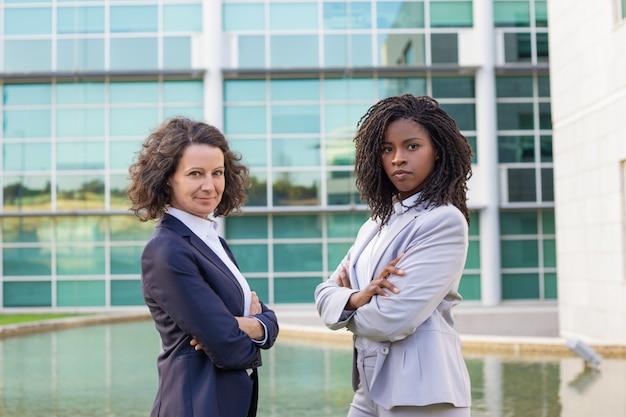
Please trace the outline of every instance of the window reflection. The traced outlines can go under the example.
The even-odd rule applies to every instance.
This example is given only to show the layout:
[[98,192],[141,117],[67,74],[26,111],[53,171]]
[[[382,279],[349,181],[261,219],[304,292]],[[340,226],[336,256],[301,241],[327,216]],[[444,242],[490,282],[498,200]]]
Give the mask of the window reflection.
[[6,143],[3,145],[2,152],[3,171],[47,171],[51,169],[51,146],[50,142],[18,142],[16,143]]
[[57,7],[57,33],[62,34],[87,33],[103,33],[105,29],[104,7]]
[[51,111],[48,109],[44,110],[30,109],[28,110],[5,110],[3,121],[4,138],[47,138],[51,136]]
[[320,166],[320,139],[319,138],[276,138],[272,140],[272,166],[289,166],[293,167],[300,166]]
[[320,173],[317,171],[309,172],[275,172],[273,184],[273,204],[277,206],[282,206],[299,205],[303,206],[312,205],[317,205],[321,204],[319,195],[320,187]]
[[4,211],[42,211],[51,209],[51,185],[49,175],[43,176],[5,176],[3,182],[4,186],[3,191],[3,207]]
[[126,195],[126,191],[128,187],[129,183],[128,175],[124,174],[117,175],[110,175],[110,209],[128,209],[131,204]]
[[57,247],[56,263],[57,275],[103,275],[105,272],[105,250],[104,246],[84,245],[61,246]]
[[110,66],[111,70],[127,70],[156,69],[158,66],[158,42],[156,37],[151,37],[147,38],[113,38],[110,42]]
[[101,242],[105,240],[106,232],[106,218],[101,216],[80,216],[78,217],[73,216],[69,217],[58,217],[55,225],[56,237],[57,242]]
[[49,39],[45,40],[4,40],[4,72],[50,72],[52,67],[52,41]]
[[57,157],[56,166],[57,170],[104,169],[105,165],[105,148],[103,140],[95,142],[61,142],[57,144]]
[[424,6],[422,2],[400,2],[377,2],[377,23],[378,29],[424,28]]
[[294,67],[298,68],[315,67],[319,67],[318,52],[318,39],[317,35],[274,35],[270,37],[270,51],[271,57],[270,65],[275,68],[278,67]]
[[328,171],[326,180],[327,196],[327,205],[354,205],[363,204],[360,200],[360,194],[356,187],[356,179],[352,170],[347,171]]
[[268,206],[267,185],[267,173],[258,171],[251,170],[249,178],[250,182],[250,187],[248,191],[248,199],[245,205],[254,206]]
[[104,179],[102,175],[77,175],[59,175],[57,179],[57,210],[79,210],[100,209],[104,209],[104,192],[105,190]]
[[379,60],[380,65],[385,66],[425,65],[425,38],[423,34],[390,34],[388,35],[379,35]]
[[52,239],[52,219],[49,217],[24,217],[5,217],[1,219],[2,229],[2,241],[6,243],[23,243],[50,242]]
[[2,256],[3,276],[9,277],[12,276],[48,276],[52,273],[51,250],[48,246],[43,248],[4,248],[2,252]]
[[74,70],[105,70],[105,43],[104,39],[80,39],[60,39],[57,43],[57,70],[69,71]]

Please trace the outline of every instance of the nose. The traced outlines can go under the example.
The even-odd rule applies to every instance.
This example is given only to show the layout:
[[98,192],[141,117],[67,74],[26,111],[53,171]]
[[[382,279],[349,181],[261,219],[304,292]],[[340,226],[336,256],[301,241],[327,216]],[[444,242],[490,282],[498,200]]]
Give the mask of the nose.
[[214,182],[213,184],[213,179],[210,177],[209,177],[204,181],[203,182],[201,188],[204,191],[211,191],[215,189]]
[[404,152],[400,149],[398,149],[394,152],[393,157],[391,162],[394,166],[398,166],[403,164],[406,163],[406,158]]

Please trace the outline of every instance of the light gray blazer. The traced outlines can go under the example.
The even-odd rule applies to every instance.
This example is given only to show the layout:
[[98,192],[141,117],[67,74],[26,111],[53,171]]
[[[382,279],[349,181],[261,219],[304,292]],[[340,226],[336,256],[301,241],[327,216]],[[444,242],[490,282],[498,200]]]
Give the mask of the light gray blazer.
[[[393,222],[375,254],[368,261],[372,263],[373,278],[390,262],[402,253],[405,254],[396,266],[405,272],[404,276],[393,275],[388,279],[402,291],[389,297],[374,296],[370,302],[355,311],[345,311],[344,308],[351,294],[360,289],[355,274],[355,263],[369,241],[379,230],[379,224],[369,219],[361,228],[353,245],[337,269],[326,282],[317,286],[315,293],[316,306],[324,323],[332,330],[347,328],[356,337],[361,336],[379,344],[374,373],[369,389],[372,400],[381,406],[388,409],[394,406],[418,406],[439,403],[450,403],[459,407],[471,406],[470,379],[461,351],[461,340],[454,328],[452,310],[462,299],[458,292],[458,285],[465,265],[468,243],[468,225],[462,213],[452,204],[426,209],[422,206],[409,209]],[[346,269],[353,289],[339,287],[334,280],[342,264]],[[359,381],[358,374],[353,366],[353,387],[355,391]]]

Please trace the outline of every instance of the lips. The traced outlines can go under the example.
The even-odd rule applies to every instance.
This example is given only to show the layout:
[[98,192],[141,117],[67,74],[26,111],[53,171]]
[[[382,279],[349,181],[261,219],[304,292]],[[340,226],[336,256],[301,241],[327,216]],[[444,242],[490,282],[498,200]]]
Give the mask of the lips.
[[398,170],[393,172],[392,176],[400,180],[405,178],[410,175],[410,172],[402,170]]

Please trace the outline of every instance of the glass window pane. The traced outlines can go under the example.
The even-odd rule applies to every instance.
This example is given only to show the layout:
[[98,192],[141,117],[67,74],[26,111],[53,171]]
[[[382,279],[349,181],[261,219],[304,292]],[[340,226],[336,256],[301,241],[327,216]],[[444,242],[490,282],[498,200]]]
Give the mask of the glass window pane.
[[325,153],[326,152],[325,158],[327,165],[340,166],[353,165],[355,160],[355,148],[352,136],[333,136],[326,139]]
[[51,104],[52,98],[52,88],[50,84],[5,84],[3,90],[3,101],[5,106],[34,105],[47,105]]
[[224,83],[224,100],[227,102],[266,101],[266,80],[226,80]]
[[[327,216],[327,225],[326,229],[328,238],[355,238],[360,228],[369,217],[369,214],[365,212],[351,212],[349,213],[329,213]],[[342,253],[346,254],[347,250]]]
[[336,3],[324,3],[324,29],[370,29],[372,22],[370,3],[364,2],[338,2]]
[[531,168],[527,169],[518,169],[508,168],[508,198],[509,202],[537,202],[535,174],[535,170]]
[[505,63],[530,62],[532,57],[531,40],[530,33],[505,33],[504,35]]
[[498,136],[498,161],[501,163],[510,163],[535,162],[535,141],[533,136]]
[[104,169],[105,165],[105,155],[106,157],[104,142],[63,142],[57,144],[57,153],[56,169],[61,170]]
[[462,296],[464,300],[481,300],[481,284],[480,275],[474,274],[466,274],[464,273],[460,282],[459,287],[459,292]]
[[4,211],[38,211],[51,209],[51,182],[49,175],[39,176],[29,176],[23,175],[21,176],[4,176],[3,185],[3,207]]
[[112,274],[141,274],[141,257],[143,250],[143,246],[113,246],[110,248],[111,254],[110,269]]
[[284,278],[275,278],[274,281],[275,303],[313,303],[314,301],[313,295],[317,285],[322,282],[322,276],[314,278],[306,277]]
[[350,55],[349,64],[355,67],[373,67],[373,52],[372,44],[373,40],[371,35],[360,35],[354,34],[350,36],[351,42],[351,46],[348,52]]
[[51,250],[48,246],[43,248],[4,248],[2,252],[2,256],[3,276],[49,276],[52,270],[51,267],[52,263],[51,254]]
[[253,36],[238,36],[238,52],[237,59],[239,68],[265,68],[265,40],[263,35],[257,35]]
[[469,226],[468,235],[471,237],[478,237],[480,234],[480,226],[479,228],[480,217],[479,212],[475,211],[471,211],[470,214],[470,222]]
[[224,106],[224,127],[226,135],[243,134],[266,134],[266,106]]
[[89,33],[103,33],[105,30],[105,17],[104,7],[57,7],[57,33],[62,34]]
[[328,268],[334,271],[339,265],[345,256],[352,244],[351,242],[345,242],[343,243],[328,243],[327,260]]
[[127,210],[131,205],[131,204],[126,195],[126,190],[128,189],[129,183],[128,174],[121,174],[119,175],[110,175],[109,181],[110,183],[110,209],[116,209]]
[[188,36],[183,37],[167,37],[163,39],[163,69],[188,69],[192,67],[192,39]]
[[267,177],[267,173],[263,172],[259,172],[251,171],[249,178],[251,185],[248,191],[248,199],[246,203],[247,206],[268,206],[268,195],[267,186],[268,182]]
[[532,76],[498,76],[496,79],[496,91],[497,97],[502,98],[533,97],[533,80]]
[[360,194],[356,187],[356,180],[353,173],[349,171],[329,171],[326,179],[327,191],[327,205],[349,205],[364,204],[360,199]]
[[524,274],[502,274],[502,297],[504,300],[523,299],[539,299],[539,279],[538,274],[528,273]]
[[278,138],[272,140],[272,166],[279,166],[284,167],[289,166],[293,167],[312,166],[320,166],[320,138]]
[[554,185],[553,172],[553,168],[541,168],[541,183],[542,197],[542,201],[547,202],[554,202]]
[[104,109],[90,109],[85,108],[81,109],[70,109],[66,110],[62,109],[57,110],[56,118],[57,126],[57,137],[62,138],[72,137],[81,138],[103,137],[105,134],[105,113]]
[[159,101],[159,92],[160,86],[158,82],[117,82],[109,84],[110,98],[110,103],[115,104],[144,103],[155,103]]
[[313,172],[277,172],[274,174],[273,191],[273,204],[277,206],[291,206],[298,205],[302,206],[315,205],[319,205],[320,174],[317,170]]
[[99,210],[104,209],[104,191],[105,189],[103,176],[99,175],[84,175],[78,176],[74,174],[72,175],[59,175],[57,181],[57,210]]
[[415,77],[413,78],[379,78],[378,86],[380,98],[384,98],[397,95],[401,95],[405,93],[410,93],[417,96],[427,94],[427,78]]
[[378,36],[379,60],[380,65],[385,66],[425,65],[425,36],[422,34],[383,34]]
[[557,277],[557,273],[544,273],[544,299],[558,299]]
[[51,136],[51,112],[49,109],[43,110],[30,109],[28,110],[5,110],[3,123],[4,133],[4,138],[39,138],[43,137],[47,138]]
[[249,167],[263,167],[267,166],[267,158],[266,141],[263,137],[262,139],[230,139],[229,141],[231,149],[242,156],[242,162]]
[[[535,0],[535,19],[536,27],[548,27],[547,1],[543,0]],[[622,2],[626,1],[626,0],[622,0]]]
[[503,235],[535,235],[538,233],[537,226],[537,212],[533,211],[517,211],[513,212],[507,211],[500,212],[500,233]]
[[308,3],[270,3],[270,31],[297,30],[316,30],[318,21],[318,8],[316,2]]
[[462,76],[458,77],[432,77],[432,96],[438,99],[449,98],[475,98],[475,82],[474,77],[470,76],[467,77]]
[[[367,103],[361,103],[349,104],[345,103],[339,104],[328,104],[324,106],[325,124],[325,131],[330,134],[343,136],[348,135],[351,140],[356,132],[357,124],[363,114],[365,114],[372,103],[368,101]],[[354,148],[353,143],[351,148]]]
[[308,67],[319,67],[318,52],[318,39],[317,35],[275,35],[270,37],[270,64],[272,68],[293,67],[299,68]]
[[249,31],[264,30],[264,4],[257,4],[245,3],[243,4],[223,4],[223,30],[227,32],[230,31]]
[[56,103],[60,105],[81,104],[104,104],[105,100],[105,84],[98,82],[88,82],[84,83],[56,83]]
[[138,279],[134,280],[111,280],[111,306],[144,306],[144,301],[141,288],[141,281]]
[[153,232],[155,227],[155,221],[142,222],[132,215],[118,215],[110,217],[110,225],[111,235],[110,237],[112,241],[147,241]]
[[195,120],[204,120],[204,111],[203,106],[167,106],[163,108],[163,118],[166,119],[174,117],[186,117]]
[[322,232],[321,217],[317,215],[277,215],[273,217],[273,236],[275,239],[288,238],[311,238],[322,237]]
[[227,240],[238,239],[266,239],[268,236],[268,220],[267,216],[261,215],[245,215],[243,216],[230,216],[226,218],[225,235]]
[[52,67],[52,42],[49,38],[45,40],[4,40],[4,73],[17,72],[50,72]]
[[46,171],[51,169],[51,144],[48,142],[22,142],[18,143],[4,143],[2,153],[3,171]]
[[110,42],[110,64],[111,70],[125,70],[156,69],[158,66],[158,42],[156,38],[113,38]]
[[554,210],[541,210],[542,216],[542,232],[545,234],[555,234],[555,219]]
[[458,63],[459,52],[458,51],[458,35],[455,33],[433,33],[431,36],[431,62],[434,64],[454,64]]
[[104,275],[106,270],[105,265],[105,251],[104,247],[98,246],[80,245],[82,246],[63,246],[57,248],[57,275]]
[[550,77],[546,75],[547,76],[539,76],[537,77],[538,81],[538,93],[539,97],[550,97]]
[[47,281],[43,282],[3,282],[3,307],[49,307],[52,305],[51,300],[51,281]]
[[268,248],[266,244],[231,244],[230,246],[240,270],[244,273],[266,273],[269,271],[268,252]]
[[272,116],[271,120],[273,133],[320,133],[320,108],[316,105],[291,105],[275,105],[271,107]]
[[473,26],[473,16],[472,1],[431,1],[430,6],[430,25],[435,28],[442,27],[455,27],[460,28]]
[[537,33],[536,35],[537,43],[536,47],[537,53],[537,61],[540,62],[547,63],[549,60],[549,42],[548,38],[549,34],[547,33]]
[[478,164],[477,145],[477,140],[476,136],[472,135],[465,135],[466,138],[472,150],[471,162],[474,164]]
[[52,10],[49,6],[44,8],[4,8],[4,35],[49,35],[52,31]]
[[377,25],[378,29],[423,28],[424,28],[424,7],[423,2],[410,2],[394,1],[392,2],[377,2]]
[[534,125],[534,120],[533,103],[499,103],[497,106],[497,124],[499,130],[510,130],[533,129]]
[[530,7],[529,0],[518,1],[504,0],[494,0],[494,18],[496,27],[530,27]]
[[73,71],[74,70],[104,70],[105,62],[105,44],[104,39],[61,39],[57,41],[57,70]]
[[61,281],[57,282],[57,304],[59,307],[90,306],[105,306],[105,282],[101,280],[96,281]]
[[98,216],[83,216],[73,217],[60,217],[56,222],[56,238],[57,242],[66,242],[70,243],[81,242],[101,242],[105,240],[106,232],[106,218]]
[[2,242],[9,243],[25,243],[48,242],[52,241],[52,221],[50,217],[29,216],[27,217],[19,216],[21,217],[5,217],[1,219],[2,229]]
[[305,101],[314,100],[316,101],[320,99],[320,82],[316,79],[306,79],[302,80],[274,80],[270,81],[270,97],[272,102],[289,101]]
[[293,243],[287,244],[275,244],[273,254],[274,268],[275,272],[311,272],[322,271],[322,245],[314,243],[299,244]]
[[549,268],[556,268],[556,244],[555,239],[543,239],[543,249],[544,267]]
[[158,108],[156,106],[152,108],[112,108],[110,111],[110,136],[134,136],[143,137],[147,136],[148,131],[159,124]]
[[466,259],[465,269],[480,269],[480,242],[475,240],[471,240],[473,241],[469,241],[468,251]]
[[112,6],[110,9],[110,29],[111,33],[130,32],[156,32],[158,29],[158,19],[157,6]]
[[453,118],[461,131],[469,130],[471,131],[476,130],[476,120],[475,105],[472,103],[463,103],[459,104],[447,103],[441,103],[441,107]]
[[166,81],[162,83],[163,99],[164,103],[203,103],[203,81]]
[[539,268],[538,249],[538,242],[535,240],[503,240],[501,243],[501,248],[502,252],[501,257],[501,262],[502,268]]
[[164,32],[177,32],[181,31],[202,32],[202,6],[199,4],[190,4],[186,5],[182,4],[178,4],[174,5],[163,5],[163,28]]
[[375,83],[373,79],[369,78],[342,78],[332,79],[333,78],[323,80],[324,90],[324,98],[326,101],[341,100],[349,101],[360,100],[365,100],[372,101],[376,98],[375,93]]
[[141,145],[141,141],[112,141],[109,146],[110,162],[110,167],[113,169],[127,169],[130,164],[136,159],[136,154],[140,149]]
[[551,107],[550,103],[539,103],[539,128],[543,130],[552,130],[552,124]]

